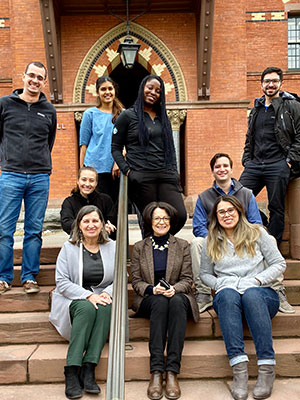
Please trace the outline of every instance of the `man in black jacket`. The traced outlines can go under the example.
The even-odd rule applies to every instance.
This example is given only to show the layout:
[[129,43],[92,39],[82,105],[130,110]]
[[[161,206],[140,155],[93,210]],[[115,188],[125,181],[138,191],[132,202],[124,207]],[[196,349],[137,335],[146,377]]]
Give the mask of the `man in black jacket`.
[[51,161],[51,152],[54,142],[56,130],[56,110],[47,100],[42,91],[45,86],[47,77],[47,70],[41,62],[32,62],[27,65],[22,79],[24,83],[23,89],[15,89],[11,95],[2,97],[0,101],[0,163],[1,167],[0,188],[0,294],[10,289],[13,278],[13,238],[22,203],[24,200],[24,234],[21,277],[21,281],[26,293],[37,293],[40,289],[35,279],[39,271],[40,253],[42,242],[42,228],[48,200],[49,186],[49,177],[52,168]]
[[290,93],[280,91],[282,85],[283,75],[281,68],[269,67],[261,74],[261,85],[264,96],[256,99],[254,107],[250,112],[248,128],[242,161],[245,168],[240,178],[242,185],[252,190],[255,196],[266,186],[268,198],[268,206],[270,214],[268,230],[276,239],[279,245],[281,241],[284,228],[284,211],[285,195],[291,173],[296,177],[300,171],[300,105]]

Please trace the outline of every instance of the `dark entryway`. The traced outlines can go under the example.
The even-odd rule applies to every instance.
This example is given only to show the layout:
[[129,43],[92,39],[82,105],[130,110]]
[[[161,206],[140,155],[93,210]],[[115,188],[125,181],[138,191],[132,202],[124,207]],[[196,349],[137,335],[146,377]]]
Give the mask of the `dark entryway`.
[[119,86],[119,98],[123,105],[127,108],[133,105],[137,97],[138,91],[139,86],[142,80],[146,76],[150,73],[140,64],[136,62],[132,69],[126,69],[121,63],[111,72],[110,76]]

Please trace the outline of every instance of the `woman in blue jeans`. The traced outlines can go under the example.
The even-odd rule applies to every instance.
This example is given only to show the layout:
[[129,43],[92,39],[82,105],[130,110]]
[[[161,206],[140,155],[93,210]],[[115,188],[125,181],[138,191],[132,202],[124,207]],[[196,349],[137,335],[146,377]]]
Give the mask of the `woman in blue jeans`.
[[212,211],[208,235],[204,242],[201,261],[201,280],[215,291],[213,306],[218,316],[221,329],[230,363],[233,368],[233,382],[231,391],[234,399],[239,400],[245,400],[248,396],[248,357],[244,350],[243,327],[243,316],[245,317],[255,345],[257,357],[258,371],[258,378],[253,393],[254,399],[265,399],[271,395],[275,374],[275,355],[272,343],[272,330],[271,319],[276,315],[279,305],[279,299],[277,293],[270,287],[272,283],[285,269],[286,264],[276,245],[276,241],[261,226],[250,224],[246,218],[241,203],[233,196],[225,195],[218,198]]

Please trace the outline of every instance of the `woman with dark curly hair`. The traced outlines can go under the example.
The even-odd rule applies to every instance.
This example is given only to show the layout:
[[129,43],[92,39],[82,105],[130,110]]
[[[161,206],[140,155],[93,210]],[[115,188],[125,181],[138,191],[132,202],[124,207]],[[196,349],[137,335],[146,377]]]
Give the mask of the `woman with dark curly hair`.
[[[163,375],[166,370],[166,381],[165,394],[166,398],[174,400],[180,398],[181,392],[177,376],[180,372],[181,356],[183,348],[187,321],[188,316],[192,316],[197,323],[199,319],[199,313],[193,290],[193,279],[191,265],[191,260],[188,241],[170,235],[171,227],[176,224],[177,212],[172,206],[164,202],[152,202],[145,207],[143,215],[144,224],[151,232],[151,236],[135,244],[133,249],[131,262],[132,284],[136,295],[132,307],[138,317],[150,318],[150,338],[149,342],[150,360],[150,371],[151,375],[147,393],[148,399],[157,400],[163,396]],[[164,354],[165,346],[167,355],[165,360]],[[168,343],[166,347],[166,339],[168,335]]]
[[[164,82],[159,76],[149,75],[142,80],[135,104],[127,110],[123,111],[116,121],[112,141],[112,154],[121,171],[129,177],[129,196],[142,214],[146,205],[153,201],[163,201],[172,205],[178,212],[177,224],[172,227],[170,233],[175,234],[182,228],[186,220],[186,212],[181,193],[180,177],[177,171],[176,157],[171,126],[166,111]],[[148,236],[152,233],[145,229],[144,236]],[[126,158],[123,154],[124,145],[126,149]]]

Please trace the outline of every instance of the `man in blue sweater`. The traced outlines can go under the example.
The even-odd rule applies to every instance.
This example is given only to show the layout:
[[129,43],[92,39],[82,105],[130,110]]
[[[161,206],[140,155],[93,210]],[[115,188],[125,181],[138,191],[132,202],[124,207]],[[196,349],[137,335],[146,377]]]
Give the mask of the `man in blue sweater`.
[[[199,194],[196,204],[193,219],[193,232],[196,237],[191,243],[191,251],[193,272],[196,288],[196,297],[200,314],[208,309],[212,304],[211,289],[203,284],[200,278],[200,268],[202,244],[208,233],[208,223],[210,213],[217,198],[222,195],[228,194],[236,196],[242,204],[247,218],[250,223],[257,224],[262,224],[262,222],[256,200],[251,190],[247,189],[238,181],[232,177],[232,172],[233,162],[229,155],[224,153],[216,153],[210,161],[211,172],[215,180],[212,187]],[[278,291],[280,299],[280,311],[288,313],[295,312],[287,301],[282,283],[283,276],[273,285],[274,290]]]

